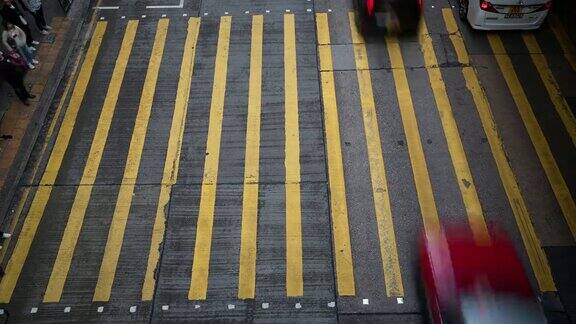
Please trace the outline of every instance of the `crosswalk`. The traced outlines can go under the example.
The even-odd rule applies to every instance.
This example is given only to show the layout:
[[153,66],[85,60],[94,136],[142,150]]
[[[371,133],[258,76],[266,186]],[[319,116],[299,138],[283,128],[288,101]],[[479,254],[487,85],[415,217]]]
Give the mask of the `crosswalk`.
[[[91,302],[105,303],[113,299],[125,242],[135,237],[126,234],[138,216],[134,198],[144,183],[142,167],[157,110],[170,111],[157,168],[151,171],[161,181],[148,199],[154,207],[139,236],[146,245],[139,250],[145,262],[138,280],[131,282],[140,293],[140,301],[152,301],[161,285],[162,251],[176,247],[189,249],[187,275],[178,272],[174,282],[186,282],[187,300],[200,301],[211,299],[211,273],[223,265],[212,260],[214,243],[229,240],[237,243],[231,255],[238,255],[232,276],[235,297],[241,300],[257,298],[259,281],[261,222],[269,221],[261,198],[266,159],[282,160],[282,229],[282,278],[274,277],[286,298],[299,298],[309,293],[306,259],[310,246],[305,234],[310,212],[305,201],[310,180],[306,163],[310,157],[304,143],[308,133],[309,95],[301,86],[302,74],[308,77],[309,58],[318,59],[320,112],[323,126],[329,200],[329,221],[332,249],[323,253],[334,256],[335,288],[339,297],[355,297],[363,293],[358,276],[363,265],[355,256],[354,226],[369,226],[353,221],[349,169],[366,167],[368,178],[356,179],[370,188],[371,207],[375,228],[377,235],[378,256],[385,295],[401,304],[402,298],[415,294],[407,283],[411,278],[404,273],[408,257],[399,254],[402,237],[395,225],[401,215],[391,199],[394,184],[388,177],[394,165],[383,146],[382,111],[396,107],[380,107],[370,62],[369,45],[358,31],[353,12],[346,15],[353,57],[361,130],[367,156],[366,166],[351,166],[346,160],[343,130],[348,108],[340,98],[346,90],[337,84],[342,75],[335,67],[337,45],[331,42],[330,13],[316,13],[313,53],[303,58],[300,51],[311,48],[302,35],[297,14],[284,14],[279,22],[267,25],[267,16],[258,15],[236,22],[233,16],[221,16],[217,22],[197,17],[187,18],[186,31],[175,44],[171,34],[172,19],[163,18],[154,22],[130,20],[123,26],[117,54],[106,42],[115,33],[105,20],[96,24],[52,151],[17,238],[0,285],[0,303],[10,303],[15,293],[21,293],[21,274],[34,265],[34,248],[49,249],[36,243],[43,231],[58,239],[57,249],[44,252],[55,257],[49,264],[35,265],[35,272],[46,272],[47,280],[41,297],[43,303],[60,303],[76,273],[71,270],[78,255],[79,240],[90,233],[84,225],[96,210],[90,208],[110,141],[123,95],[139,97],[129,128],[129,144],[123,165],[115,166],[123,173],[113,192],[112,211],[96,230],[104,232],[101,252],[90,256],[99,266],[91,293]],[[451,9],[442,9],[443,24],[458,62],[457,67],[474,104],[504,191],[518,231],[540,292],[557,290],[536,228],[507,153],[492,111],[494,107],[484,90]],[[444,167],[454,176],[472,234],[478,242],[490,241],[486,209],[470,163],[476,156],[467,150],[461,135],[468,125],[457,124],[454,101],[426,21],[422,21],[416,41],[434,101],[428,104],[436,107],[451,164]],[[390,35],[381,40],[386,52],[397,105],[407,148],[410,169],[415,193],[424,231],[439,231],[444,216],[439,210],[440,193],[436,190],[421,130],[426,128],[417,117],[415,87],[408,75],[403,40]],[[558,164],[537,117],[503,43],[498,34],[487,34],[488,42],[532,143],[571,236],[576,239],[576,207],[569,182]],[[574,149],[576,141],[576,120],[535,37],[531,32],[521,35],[552,104],[550,112],[558,115]],[[61,228],[46,226],[63,166],[75,143],[71,135],[83,136],[89,147],[78,183],[65,190],[72,190],[70,206],[59,205],[67,214]],[[230,158],[225,141],[230,110],[227,92],[241,82],[246,83],[246,113],[242,115],[241,182],[227,180],[222,163]],[[194,172],[201,172],[197,205],[186,211],[192,232],[183,237],[170,232],[169,212],[175,208],[174,189],[184,182],[178,175],[188,171],[190,155],[200,151]],[[224,208],[236,211],[239,226],[222,238],[218,229],[221,184],[236,184],[241,198]],[[129,70],[136,57],[140,60],[148,52],[144,80],[137,93],[123,87],[130,85]],[[279,138],[268,138],[262,116],[271,113],[269,103],[272,96],[282,107],[278,118]],[[205,130],[205,150],[186,147],[185,136],[195,127]],[[559,24],[550,23],[568,62],[573,65],[574,52]],[[82,132],[79,116],[90,108],[99,112],[93,133]],[[88,102],[85,94],[98,85],[94,80],[96,75],[108,80],[100,101]],[[157,102],[160,80],[175,79],[170,102]],[[94,69],[97,59],[114,57],[110,76]],[[266,156],[270,139],[283,143],[280,156]],[[230,63],[237,56],[247,56],[248,67],[231,68]],[[208,116],[198,117],[195,103],[206,100]],[[233,44],[237,25],[250,43]],[[178,72],[167,76],[161,67],[178,61]],[[272,94],[265,78],[280,73]],[[138,42],[145,37],[151,41],[151,51]],[[276,54],[282,62],[267,60]],[[174,235],[168,247],[166,235]]]

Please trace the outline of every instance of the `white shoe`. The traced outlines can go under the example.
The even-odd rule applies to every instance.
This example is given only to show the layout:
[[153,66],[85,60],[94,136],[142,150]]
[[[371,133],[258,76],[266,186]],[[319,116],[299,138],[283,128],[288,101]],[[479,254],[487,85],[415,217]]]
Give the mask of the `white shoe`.
[[32,60],[33,64],[37,65],[38,63],[39,65],[39,61],[35,59]]
[[2,236],[2,238],[10,238],[11,236],[11,234],[9,233],[3,233]]
[[45,27],[46,30],[52,30],[53,28],[51,26],[47,25]]
[[36,48],[31,46],[31,47],[28,48],[32,51],[36,51],[37,49]]
[[32,44],[34,45],[38,45],[41,44],[37,41],[32,41]]
[[41,30],[40,33],[44,35],[48,35],[49,33],[49,31],[47,30]]
[[32,64],[28,64],[28,68],[31,70],[34,70],[35,68],[36,67]]

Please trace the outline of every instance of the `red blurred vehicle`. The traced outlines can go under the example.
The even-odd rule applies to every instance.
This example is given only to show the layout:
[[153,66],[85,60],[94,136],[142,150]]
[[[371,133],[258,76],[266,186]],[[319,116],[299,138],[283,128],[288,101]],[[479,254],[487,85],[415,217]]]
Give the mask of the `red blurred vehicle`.
[[353,0],[357,17],[356,21],[362,33],[371,32],[377,30],[382,30],[393,33],[400,33],[413,32],[417,29],[422,13],[423,0]]
[[502,232],[496,231],[491,234],[491,242],[476,243],[467,228],[452,227],[435,234],[431,233],[424,235],[420,249],[420,272],[431,323],[546,323],[546,318],[532,291],[531,287],[520,260],[511,242]]

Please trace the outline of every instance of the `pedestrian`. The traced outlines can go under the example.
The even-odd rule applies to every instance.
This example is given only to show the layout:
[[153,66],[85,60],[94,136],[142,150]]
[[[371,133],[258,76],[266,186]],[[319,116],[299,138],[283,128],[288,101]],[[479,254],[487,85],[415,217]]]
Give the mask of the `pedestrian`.
[[16,50],[26,61],[29,69],[35,69],[35,64],[39,63],[34,57],[29,47],[26,42],[26,35],[18,26],[6,21],[2,24],[4,25],[4,30],[2,33],[2,42],[8,51]]
[[25,32],[27,45],[35,50],[32,45],[37,45],[40,43],[33,39],[28,23],[21,12],[13,2],[12,0],[3,0],[4,5],[0,11],[3,20],[11,23],[17,26]]
[[[4,80],[11,85],[19,99],[20,99],[22,103],[28,106],[29,104],[29,99],[35,98],[35,96],[29,93],[26,88],[24,84],[24,78],[25,70],[17,65],[13,62],[0,51],[0,81]],[[5,233],[1,233],[3,238]]]
[[47,35],[52,28],[52,27],[47,24],[43,10],[42,0],[19,0],[20,5],[26,10],[30,12],[34,18],[36,25],[39,30],[43,35]]

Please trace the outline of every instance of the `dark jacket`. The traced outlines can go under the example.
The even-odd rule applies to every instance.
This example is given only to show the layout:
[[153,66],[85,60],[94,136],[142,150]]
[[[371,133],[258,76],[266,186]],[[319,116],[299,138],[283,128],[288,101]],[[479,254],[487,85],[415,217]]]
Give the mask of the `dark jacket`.
[[22,80],[26,71],[12,63],[5,57],[0,62],[0,81],[6,80],[8,82]]
[[5,21],[7,21],[15,25],[19,26],[23,25],[22,21],[20,17],[24,17],[23,15],[14,2],[13,5],[14,9],[7,5],[3,5],[2,10],[1,8],[0,13]]

